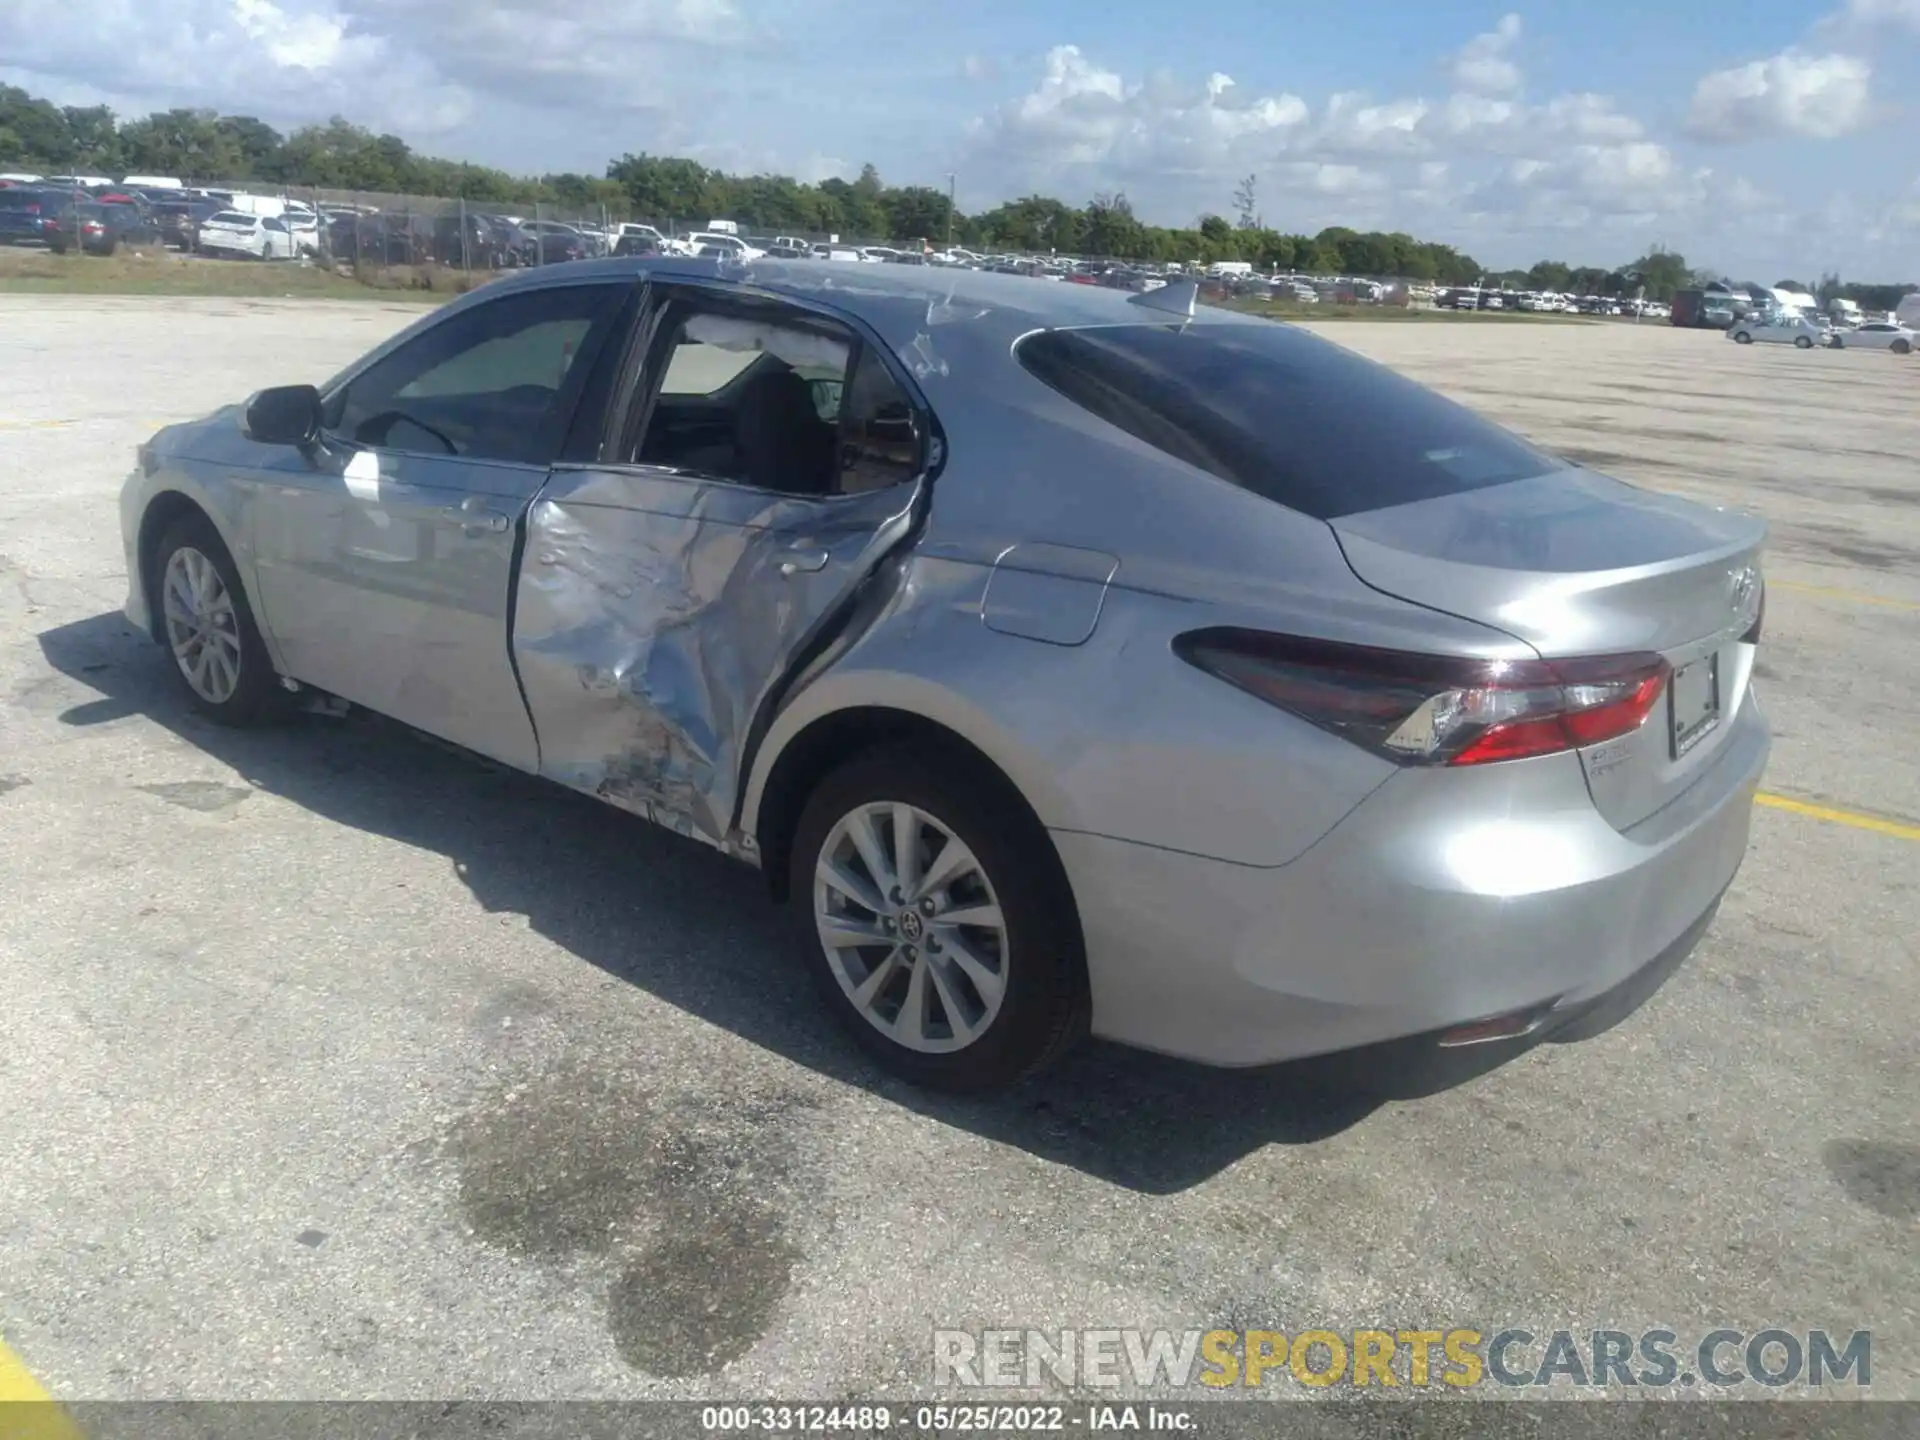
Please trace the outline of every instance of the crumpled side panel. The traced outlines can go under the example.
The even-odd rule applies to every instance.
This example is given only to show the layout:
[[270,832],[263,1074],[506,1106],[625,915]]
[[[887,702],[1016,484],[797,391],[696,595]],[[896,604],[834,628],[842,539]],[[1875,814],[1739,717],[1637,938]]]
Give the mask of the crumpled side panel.
[[711,844],[727,847],[741,778],[743,751],[761,706],[883,553],[910,525],[913,487],[822,501],[787,499],[679,475],[584,470],[559,472],[530,509],[514,626],[513,651],[539,738],[542,774]]

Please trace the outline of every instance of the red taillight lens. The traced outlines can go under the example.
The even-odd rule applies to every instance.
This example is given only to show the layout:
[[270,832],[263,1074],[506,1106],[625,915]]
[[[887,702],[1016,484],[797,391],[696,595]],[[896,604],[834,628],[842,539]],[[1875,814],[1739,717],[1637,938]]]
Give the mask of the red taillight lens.
[[1646,720],[1664,689],[1671,667],[1654,654],[1509,661],[1426,655],[1236,629],[1215,629],[1182,636],[1174,646],[1182,658],[1224,681],[1403,765],[1470,765],[1585,748],[1632,732]]

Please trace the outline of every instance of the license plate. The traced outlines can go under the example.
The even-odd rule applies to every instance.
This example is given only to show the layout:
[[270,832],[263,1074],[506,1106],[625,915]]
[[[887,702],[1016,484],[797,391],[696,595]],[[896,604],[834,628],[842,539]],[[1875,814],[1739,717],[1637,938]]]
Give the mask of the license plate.
[[1675,670],[1669,685],[1672,754],[1676,759],[1684,755],[1718,725],[1721,712],[1717,654],[1708,656]]

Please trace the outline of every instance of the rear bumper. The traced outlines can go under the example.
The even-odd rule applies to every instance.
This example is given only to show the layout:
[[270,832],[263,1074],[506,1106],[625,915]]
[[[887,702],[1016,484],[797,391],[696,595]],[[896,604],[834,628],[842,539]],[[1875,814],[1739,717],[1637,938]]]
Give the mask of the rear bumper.
[[1402,1040],[1531,1007],[1550,1007],[1548,1028],[1572,1039],[1618,1008],[1636,976],[1660,980],[1696,943],[1745,854],[1753,795],[1771,747],[1766,724],[1750,691],[1718,753],[1694,785],[1662,811],[1622,833],[1595,811],[1577,757],[1567,755],[1486,767],[1483,775],[1404,771],[1369,797],[1318,843],[1284,867],[1250,868],[1083,834],[1055,833],[1085,927],[1096,1034],[1217,1066],[1271,1063]]

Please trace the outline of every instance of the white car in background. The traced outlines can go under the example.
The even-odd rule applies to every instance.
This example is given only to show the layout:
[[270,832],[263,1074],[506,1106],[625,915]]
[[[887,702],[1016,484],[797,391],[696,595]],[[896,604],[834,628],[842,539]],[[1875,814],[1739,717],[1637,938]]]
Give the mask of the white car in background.
[[296,254],[318,255],[320,248],[320,217],[314,210],[299,202],[289,202],[286,210],[279,218],[293,238]]
[[295,258],[299,244],[286,221],[278,217],[263,217],[234,210],[219,211],[200,224],[197,240],[198,248],[205,253],[244,256],[266,260]]
[[1757,342],[1791,344],[1802,349],[1825,347],[1829,341],[1826,329],[1803,314],[1772,314],[1737,320],[1727,333],[1735,343],[1746,344]]
[[673,252],[687,256],[701,256],[712,250],[719,250],[742,262],[763,258],[764,252],[744,242],[737,235],[710,231],[684,232],[672,242]]
[[1920,333],[1896,322],[1886,321],[1864,322],[1843,332],[1837,332],[1833,338],[1833,348],[1874,348],[1890,350],[1898,354],[1910,354],[1920,343]]
[[616,226],[611,237],[613,247],[616,251],[624,243],[631,249],[643,250],[650,248],[666,253],[670,242],[665,235],[652,225],[628,222]]

